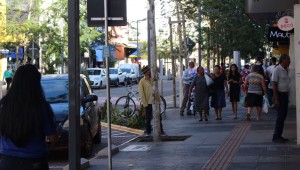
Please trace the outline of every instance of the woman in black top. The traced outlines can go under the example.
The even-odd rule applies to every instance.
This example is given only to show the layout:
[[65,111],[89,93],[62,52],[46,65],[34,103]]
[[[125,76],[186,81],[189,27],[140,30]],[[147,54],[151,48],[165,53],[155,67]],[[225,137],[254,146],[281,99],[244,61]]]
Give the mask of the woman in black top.
[[228,96],[228,89],[226,75],[221,72],[221,67],[218,65],[217,64],[214,68],[214,74],[210,74],[210,75],[214,81],[213,88],[213,93],[211,103],[211,107],[214,107],[215,109],[216,116],[216,120],[222,120],[222,116],[221,115],[223,106],[224,107],[226,107],[225,96],[225,94],[224,85],[226,89],[226,93]]
[[230,67],[230,69],[228,77],[229,89],[230,101],[232,104],[233,119],[237,119],[237,102],[239,102],[240,98],[240,84],[242,81],[241,76],[238,70],[238,68],[236,64],[232,64]]

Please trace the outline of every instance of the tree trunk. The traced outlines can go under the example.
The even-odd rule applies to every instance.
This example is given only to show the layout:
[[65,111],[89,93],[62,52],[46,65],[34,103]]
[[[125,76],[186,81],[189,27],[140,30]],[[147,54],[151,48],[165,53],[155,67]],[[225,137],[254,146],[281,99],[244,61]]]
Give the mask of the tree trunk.
[[162,141],[161,140],[161,135],[160,116],[160,109],[159,104],[160,96],[158,90],[158,70],[156,62],[157,61],[156,40],[155,21],[155,5],[154,0],[148,0],[150,9],[149,12],[149,30],[148,30],[150,34],[150,48],[151,68],[151,73],[153,80],[152,88],[153,94],[153,138],[154,142]]

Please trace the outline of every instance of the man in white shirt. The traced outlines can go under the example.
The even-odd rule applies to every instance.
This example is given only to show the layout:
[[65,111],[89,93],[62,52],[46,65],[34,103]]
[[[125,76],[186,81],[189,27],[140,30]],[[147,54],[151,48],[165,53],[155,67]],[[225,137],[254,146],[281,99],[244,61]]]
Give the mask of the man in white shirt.
[[289,94],[289,87],[290,81],[289,76],[289,72],[288,68],[290,64],[290,57],[286,54],[282,54],[280,57],[279,61],[279,65],[275,68],[272,75],[273,91],[275,105],[277,108],[277,118],[275,126],[275,128],[272,141],[276,143],[283,143],[289,141],[289,140],[283,137],[282,136],[284,125],[285,120],[287,116],[288,108]]
[[273,107],[274,106],[273,103],[273,92],[272,83],[273,85],[272,80],[272,76],[274,69],[276,66],[277,59],[276,57],[272,57],[270,61],[271,61],[271,65],[267,67],[266,74],[266,80],[268,80],[269,81],[268,86],[267,94],[269,103],[271,107],[272,106]]
[[184,88],[183,90],[184,96],[180,110],[180,116],[184,116],[184,110],[186,106],[187,101],[188,102],[187,113],[187,115],[191,115],[191,112],[189,111],[190,105],[191,105],[189,100],[188,97],[189,92],[190,88],[190,84],[191,84],[193,79],[196,75],[197,73],[194,67],[195,67],[194,62],[190,62],[189,64],[189,68],[185,69],[183,76],[183,80]]

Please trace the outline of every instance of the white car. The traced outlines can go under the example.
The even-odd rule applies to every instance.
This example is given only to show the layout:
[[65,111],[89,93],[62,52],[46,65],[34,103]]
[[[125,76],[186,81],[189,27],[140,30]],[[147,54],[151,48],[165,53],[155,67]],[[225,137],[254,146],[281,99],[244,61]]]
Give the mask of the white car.
[[110,86],[111,85],[119,86],[120,84],[125,85],[126,74],[122,72],[123,71],[119,68],[109,68]]
[[87,71],[89,76],[90,82],[92,88],[103,88],[107,86],[106,74],[105,69],[101,68],[88,68]]

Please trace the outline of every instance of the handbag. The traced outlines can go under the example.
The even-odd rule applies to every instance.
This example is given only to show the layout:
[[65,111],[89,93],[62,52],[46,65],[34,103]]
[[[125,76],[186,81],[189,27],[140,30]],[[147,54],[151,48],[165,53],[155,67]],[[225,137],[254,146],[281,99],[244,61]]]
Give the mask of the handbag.
[[268,100],[264,95],[263,99],[263,103],[262,110],[264,113],[268,113],[269,104]]
[[243,107],[248,107],[246,100],[246,96],[248,95],[244,95],[241,99],[240,102]]
[[210,76],[206,74],[204,75],[206,82],[207,86],[211,86],[214,82]]

